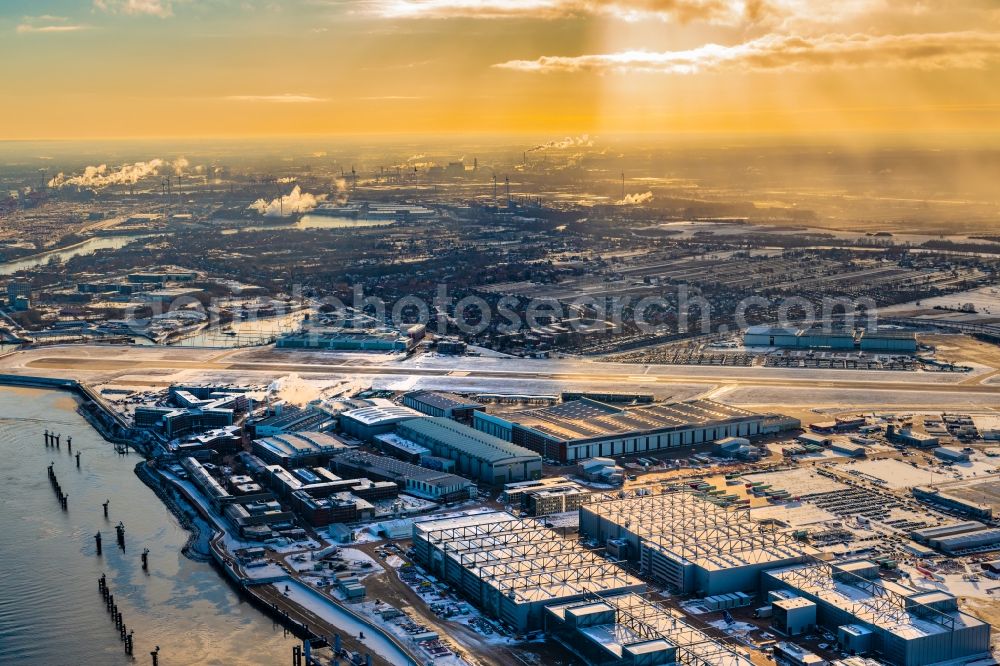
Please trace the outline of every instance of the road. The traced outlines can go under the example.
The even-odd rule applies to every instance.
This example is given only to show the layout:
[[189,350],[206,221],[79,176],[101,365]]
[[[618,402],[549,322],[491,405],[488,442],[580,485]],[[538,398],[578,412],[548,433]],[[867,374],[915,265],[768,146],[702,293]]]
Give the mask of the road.
[[331,624],[308,609],[289,600],[277,589],[270,585],[261,585],[253,588],[250,592],[257,595],[263,602],[268,604],[279,612],[285,614],[299,624],[307,627],[315,634],[321,636],[331,636],[335,634],[340,634],[342,638],[342,647],[352,652],[358,652],[371,655],[373,666],[392,666],[390,662],[375,653],[354,637],[345,634],[341,628]]

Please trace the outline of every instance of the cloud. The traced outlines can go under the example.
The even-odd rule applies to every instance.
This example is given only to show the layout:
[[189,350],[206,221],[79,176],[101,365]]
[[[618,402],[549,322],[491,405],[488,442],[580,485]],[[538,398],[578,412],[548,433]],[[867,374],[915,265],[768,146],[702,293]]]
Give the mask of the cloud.
[[544,144],[536,145],[525,152],[532,152],[550,150],[552,149],[559,150],[584,147],[592,147],[594,144],[592,139],[589,135],[585,134],[577,137],[566,137],[562,139],[550,141]]
[[173,15],[173,0],[94,0],[93,4],[96,9],[111,13],[119,13],[129,15],[147,15],[165,18]]
[[100,188],[112,185],[133,184],[147,177],[167,171],[180,175],[189,165],[188,160],[182,157],[170,162],[158,158],[145,162],[138,162],[124,165],[112,171],[106,164],[86,167],[82,174],[67,177],[62,171],[49,181],[48,186],[58,188],[69,186]]
[[635,22],[652,19],[685,23],[693,21],[733,24],[750,18],[760,11],[761,0],[371,0],[370,10],[383,18],[398,19],[439,19],[462,18],[492,19],[503,18],[530,18],[546,20],[581,16],[593,16]]
[[307,103],[325,102],[327,99],[307,95],[293,94],[287,93],[276,95],[238,95],[228,96],[223,98],[230,101],[251,102],[286,103],[286,104]]
[[655,52],[638,50],[604,54],[572,56],[543,56],[534,60],[514,60],[497,64],[498,68],[526,72],[553,73],[563,72],[692,74],[702,72],[730,71],[751,72],[792,70],[797,71],[866,68],[912,68],[927,69],[980,68],[1000,58],[1000,33],[965,31],[898,35],[832,34],[813,37],[770,35],[732,46],[708,44],[690,50]]
[[586,17],[633,22],[656,21],[682,23],[699,22],[720,25],[749,27],[758,26],[780,27],[787,31],[796,27],[842,25],[854,20],[875,21],[886,18],[917,17],[932,21],[934,16],[950,18],[959,14],[983,18],[976,25],[982,25],[996,9],[995,0],[963,0],[957,3],[952,0],[839,0],[823,2],[815,0],[359,0],[363,12],[389,19],[519,19],[550,20]]
[[394,95],[384,95],[380,96],[365,96],[357,98],[363,101],[412,101],[424,99],[424,97],[420,96]]
[[57,25],[37,26],[26,24],[19,24],[15,30],[19,33],[61,33],[76,32],[89,29],[89,26],[81,25]]
[[269,217],[287,216],[297,213],[302,213],[311,211],[321,202],[327,198],[326,194],[316,195],[302,192],[300,187],[296,185],[289,194],[281,196],[272,200],[259,199],[250,205],[247,209],[254,210],[260,214]]
[[624,199],[616,201],[616,205],[639,205],[651,202],[653,199],[653,195],[651,191],[648,191],[644,193],[627,194]]
[[67,17],[48,15],[41,15],[39,16],[27,16],[23,17],[23,22],[16,26],[16,32],[20,34],[35,33],[65,33],[76,32],[90,29],[90,26],[79,24],[70,24]]

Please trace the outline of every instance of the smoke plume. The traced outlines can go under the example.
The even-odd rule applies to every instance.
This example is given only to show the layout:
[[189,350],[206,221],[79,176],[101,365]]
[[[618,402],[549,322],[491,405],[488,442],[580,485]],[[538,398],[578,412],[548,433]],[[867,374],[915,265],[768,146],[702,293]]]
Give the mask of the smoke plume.
[[328,196],[324,194],[316,195],[302,192],[300,187],[296,185],[289,194],[281,196],[272,200],[259,199],[247,207],[267,217],[289,216],[296,213],[303,213],[311,211]]
[[651,191],[644,192],[646,193],[627,194],[624,199],[617,201],[615,205],[639,205],[651,202],[653,199],[653,195]]
[[303,379],[299,375],[292,373],[273,382],[268,387],[268,392],[276,397],[296,406],[303,407],[320,396],[320,388],[314,384]]
[[61,172],[48,182],[49,187],[59,188],[67,186],[102,188],[114,185],[123,185],[134,184],[147,177],[169,171],[179,175],[189,166],[189,161],[181,157],[172,162],[156,158],[146,162],[137,162],[130,164],[126,164],[114,170],[109,169],[107,164],[86,167],[81,175],[67,176]]
[[590,147],[594,145],[592,138],[585,134],[577,137],[566,137],[562,139],[550,141],[530,148],[527,152],[532,152],[548,150],[562,150],[571,148]]

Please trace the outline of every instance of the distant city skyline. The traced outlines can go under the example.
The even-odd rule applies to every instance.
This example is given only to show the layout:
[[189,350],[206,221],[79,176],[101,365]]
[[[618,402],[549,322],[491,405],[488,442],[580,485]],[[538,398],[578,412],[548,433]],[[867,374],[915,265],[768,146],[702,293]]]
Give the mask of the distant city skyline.
[[1000,6],[989,0],[848,0],[836,3],[801,0],[299,0],[9,0],[0,6],[0,61],[4,62],[4,103],[0,105],[0,139],[271,136],[322,134],[574,132],[651,132],[816,135],[842,133],[996,132],[1000,125]]

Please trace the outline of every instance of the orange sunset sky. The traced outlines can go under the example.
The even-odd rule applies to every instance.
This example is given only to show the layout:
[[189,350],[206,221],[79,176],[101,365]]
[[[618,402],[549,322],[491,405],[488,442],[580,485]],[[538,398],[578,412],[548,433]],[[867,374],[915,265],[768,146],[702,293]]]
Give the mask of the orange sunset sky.
[[984,0],[526,0],[6,0],[0,4],[0,59],[4,90],[0,100],[0,139],[477,132],[500,133],[557,131],[818,134],[830,132],[997,132],[1000,120],[1000,1]]

